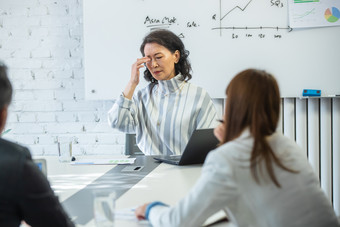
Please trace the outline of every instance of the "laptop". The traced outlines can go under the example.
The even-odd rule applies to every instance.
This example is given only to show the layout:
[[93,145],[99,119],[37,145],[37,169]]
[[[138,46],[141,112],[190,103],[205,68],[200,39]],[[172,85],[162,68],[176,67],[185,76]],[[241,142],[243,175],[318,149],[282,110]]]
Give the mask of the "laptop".
[[46,177],[47,175],[47,169],[46,160],[44,159],[33,159],[33,161]]
[[196,129],[193,133],[186,146],[182,154],[183,155],[168,155],[154,156],[153,158],[158,161],[170,164],[177,165],[181,165],[200,164],[204,163],[206,157],[208,152],[216,148],[219,142],[215,136],[214,137],[213,128],[207,129]]

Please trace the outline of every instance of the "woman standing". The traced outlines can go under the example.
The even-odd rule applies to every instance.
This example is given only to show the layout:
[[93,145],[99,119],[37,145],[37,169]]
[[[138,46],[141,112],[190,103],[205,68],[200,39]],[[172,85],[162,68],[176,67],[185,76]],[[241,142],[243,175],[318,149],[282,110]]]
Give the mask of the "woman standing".
[[[151,155],[157,155],[161,154],[168,155],[178,155],[182,153],[191,135],[195,129],[204,128],[210,128],[216,126],[216,111],[211,99],[207,92],[203,89],[188,82],[192,77],[191,72],[191,66],[188,60],[188,53],[179,37],[167,30],[157,30],[150,33],[145,37],[140,49],[143,57],[138,59],[132,66],[131,74],[131,78],[122,94],[115,102],[109,113],[109,124],[114,128],[126,133],[136,133],[136,140],[137,144],[144,154]],[[139,70],[145,66],[144,78],[150,82],[148,86],[140,90],[135,95],[135,89],[139,83],[140,77]]]

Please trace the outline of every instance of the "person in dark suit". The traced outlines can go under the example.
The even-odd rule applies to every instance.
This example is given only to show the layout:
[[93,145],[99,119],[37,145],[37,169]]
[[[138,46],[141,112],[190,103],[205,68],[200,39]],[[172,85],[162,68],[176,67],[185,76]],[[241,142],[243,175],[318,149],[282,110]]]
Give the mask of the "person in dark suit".
[[[19,227],[23,221],[33,227],[70,227],[74,225],[65,212],[51,188],[47,179],[32,160],[30,152],[27,148],[4,139],[0,138],[0,226],[5,227]],[[8,107],[11,101],[12,95],[12,87],[7,75],[7,71],[6,66],[0,63],[0,136],[4,128],[8,113]]]

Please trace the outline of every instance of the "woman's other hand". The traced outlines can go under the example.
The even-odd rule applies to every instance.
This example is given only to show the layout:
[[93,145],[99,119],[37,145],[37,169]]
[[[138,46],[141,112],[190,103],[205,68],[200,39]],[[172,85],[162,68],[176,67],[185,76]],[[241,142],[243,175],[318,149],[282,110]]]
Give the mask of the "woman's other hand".
[[225,135],[225,125],[222,123],[218,125],[214,130],[214,134],[217,139],[221,142],[222,142]]

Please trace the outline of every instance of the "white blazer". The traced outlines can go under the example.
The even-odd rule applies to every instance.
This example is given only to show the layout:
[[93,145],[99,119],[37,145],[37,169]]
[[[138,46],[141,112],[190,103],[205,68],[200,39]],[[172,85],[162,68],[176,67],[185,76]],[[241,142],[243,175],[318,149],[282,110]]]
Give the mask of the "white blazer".
[[[150,209],[149,219],[153,226],[200,226],[208,217],[222,209],[226,211],[231,222],[237,226],[271,227],[306,226],[311,227],[340,226],[333,209],[321,188],[319,182],[301,149],[291,140],[278,133],[268,137],[269,144],[275,153],[286,167],[299,171],[297,174],[288,172],[275,165],[273,167],[276,176],[282,188],[277,188],[267,175],[260,175],[260,184],[256,183],[251,174],[249,166],[249,161],[254,139],[250,135],[249,130],[245,130],[240,137],[219,147],[209,154],[203,167],[201,176],[187,196],[180,201],[173,207],[156,206]],[[263,172],[267,172],[264,165]]]

